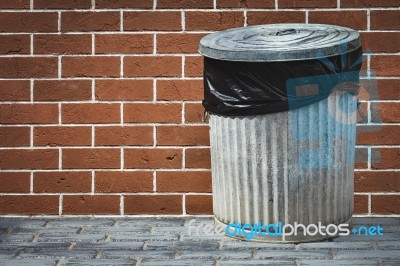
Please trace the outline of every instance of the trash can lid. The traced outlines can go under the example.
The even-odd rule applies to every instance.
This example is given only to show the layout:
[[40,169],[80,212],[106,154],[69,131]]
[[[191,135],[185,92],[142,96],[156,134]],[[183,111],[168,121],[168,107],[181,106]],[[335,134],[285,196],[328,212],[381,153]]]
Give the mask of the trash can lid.
[[200,42],[199,51],[204,56],[216,59],[234,61],[262,62],[269,61],[286,61],[312,59],[333,56],[353,51],[361,47],[361,43],[358,32],[352,29],[333,25],[317,24],[268,24],[245,27],[231,29],[210,34],[202,38]]

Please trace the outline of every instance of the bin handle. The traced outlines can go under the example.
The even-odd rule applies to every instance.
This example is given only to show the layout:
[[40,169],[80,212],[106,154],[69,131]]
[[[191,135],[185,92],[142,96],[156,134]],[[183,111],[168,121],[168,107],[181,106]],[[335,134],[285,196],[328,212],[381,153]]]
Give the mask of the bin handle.
[[208,116],[208,111],[206,110],[204,110],[202,117],[202,122],[205,123]]

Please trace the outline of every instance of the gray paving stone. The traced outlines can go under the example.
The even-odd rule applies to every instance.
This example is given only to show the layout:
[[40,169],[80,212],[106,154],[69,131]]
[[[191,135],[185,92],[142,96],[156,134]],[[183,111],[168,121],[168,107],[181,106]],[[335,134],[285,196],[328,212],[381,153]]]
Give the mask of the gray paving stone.
[[336,254],[336,259],[361,259],[359,258],[368,259],[375,259],[379,258],[384,259],[399,259],[400,261],[400,252],[397,252],[393,250],[356,250],[358,251],[350,250],[338,250]]
[[382,229],[383,234],[392,233],[396,233],[400,232],[400,225],[382,225],[383,231]]
[[48,219],[36,218],[11,218],[1,217],[0,220],[0,228],[6,228],[10,227],[19,228],[41,228],[47,223]]
[[0,258],[6,259],[11,258],[15,256],[18,250],[19,249],[10,250],[2,249],[1,244],[0,246]]
[[333,239],[334,242],[354,242],[354,241],[358,242],[363,241],[361,242],[378,241],[395,241],[399,239],[400,239],[400,232],[398,233],[386,233],[385,232],[383,236],[359,235],[351,234],[347,236],[343,236],[336,238]]
[[398,250],[400,253],[400,239],[397,241],[383,241],[377,242],[377,249],[384,250]]
[[168,218],[158,217],[150,218],[144,217],[136,218],[132,218],[128,217],[130,218],[118,218],[117,221],[117,226],[124,227],[131,227],[150,226],[148,227],[155,226],[183,226],[185,223],[185,218],[174,218],[166,217]]
[[53,266],[57,265],[57,259],[47,258],[31,259],[33,258],[24,258],[20,259],[13,259],[7,260],[3,262],[0,261],[2,266]]
[[73,258],[79,258],[92,259],[96,257],[97,252],[94,250],[77,251],[73,250],[56,250],[36,249],[38,250],[30,251],[22,251],[22,252],[18,254],[18,258],[52,258],[57,259],[62,257]]
[[214,260],[193,260],[195,259],[187,260],[175,260],[171,261],[159,260],[149,259],[145,259],[141,261],[141,265],[150,266],[176,266],[174,265],[181,266],[214,266],[215,264]]
[[362,249],[372,249],[373,247],[372,243],[370,242],[365,242],[357,241],[359,242],[354,241],[356,242],[318,242],[302,243],[297,246],[300,249],[314,250],[315,249],[351,249],[355,250]]
[[102,259],[127,258],[132,258],[134,259],[139,257],[143,258],[162,259],[174,259],[175,255],[175,252],[169,251],[133,251],[125,250],[127,251],[111,250],[107,250],[102,253]]
[[131,266],[136,264],[136,260],[132,259],[92,259],[88,260],[76,259],[63,259],[60,264],[60,265],[71,266],[82,266],[80,265],[89,266],[127,266]]
[[392,260],[384,259],[383,261],[383,265],[386,266],[399,266],[400,264],[400,260]]
[[377,266],[379,265],[377,261],[373,260],[301,260],[300,263],[301,266],[329,266],[333,265],[340,266],[350,266],[348,265],[355,266]]
[[144,243],[145,242],[108,242],[103,241],[99,242],[77,242],[74,246],[74,250],[142,250]]
[[94,234],[98,233],[107,234],[120,234],[127,235],[146,234],[150,234],[150,229],[152,228],[128,227],[114,227],[109,226],[111,227],[84,227],[82,231],[83,233],[88,234]]
[[69,243],[48,243],[30,242],[26,243],[10,242],[4,242],[0,244],[0,250],[5,250],[5,251],[21,249],[19,250],[34,250],[40,248],[40,249],[51,250],[67,250],[70,245]]
[[114,234],[110,236],[112,242],[113,241],[147,241],[145,240],[152,241],[177,241],[179,237],[177,234],[173,235],[162,235],[156,234],[158,235],[148,234],[134,234],[130,235],[122,234]]
[[182,259],[218,259],[216,258],[223,259],[250,259],[252,255],[252,251],[187,251],[185,250],[180,253]]
[[4,234],[0,235],[0,243],[5,242],[28,242],[32,241],[33,237],[34,237],[34,232],[31,234]]
[[287,266],[291,266],[291,265],[295,266],[296,264],[297,263],[293,260],[247,260],[249,261],[241,260],[229,260],[225,261],[221,261],[221,265],[227,265],[225,266],[236,265],[250,265],[254,266],[263,265],[268,265]]
[[269,259],[267,258],[274,259],[278,258],[283,259],[297,259],[295,258],[302,259],[300,258],[307,259],[330,259],[331,257],[330,252],[327,250],[274,250],[266,251],[260,250],[262,251],[257,251],[257,257],[263,259]]
[[194,251],[207,250],[217,250],[219,245],[219,243],[215,241],[171,241],[167,242],[155,241],[149,241],[146,245],[146,250],[177,250],[175,249],[184,250],[190,250]]
[[60,236],[62,235],[57,234],[53,235],[47,234],[45,235],[39,235],[38,239],[36,240],[39,242],[52,242],[57,243],[62,242],[60,243],[80,242],[93,242],[100,241],[105,239],[105,234],[71,234]]
[[63,227],[57,228],[47,228],[43,227],[41,228],[13,228],[12,234],[14,235],[33,234],[39,234],[44,235],[48,234],[53,235],[63,235],[76,234],[78,229],[72,228],[67,228]]
[[73,228],[88,227],[92,228],[97,227],[106,227],[113,226],[115,223],[116,219],[110,218],[73,218],[67,217],[69,218],[62,218],[54,219],[50,220],[48,226],[52,228]]
[[355,217],[357,218],[353,218],[353,225],[357,226],[362,225],[400,225],[400,218],[394,217]]
[[266,249],[271,250],[291,250],[295,249],[295,244],[287,244],[267,243],[260,242],[242,241],[238,241],[234,242],[223,242],[222,247],[225,250],[241,250],[245,249],[256,250]]

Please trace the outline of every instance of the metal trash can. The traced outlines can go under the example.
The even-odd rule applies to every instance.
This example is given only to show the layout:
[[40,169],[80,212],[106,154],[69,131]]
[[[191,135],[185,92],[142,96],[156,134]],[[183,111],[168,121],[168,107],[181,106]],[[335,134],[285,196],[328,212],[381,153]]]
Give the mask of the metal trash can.
[[[199,51],[204,57],[204,106],[209,115],[212,169],[213,207],[216,223],[225,227],[228,235],[249,240],[271,242],[300,242],[315,241],[336,236],[350,229],[353,210],[353,192],[356,112],[359,104],[357,99],[359,75],[362,59],[362,51],[359,33],[351,29],[332,25],[312,24],[271,24],[232,29],[207,35],[201,40]],[[290,225],[299,227],[290,236]],[[282,228],[287,231],[282,235]]]

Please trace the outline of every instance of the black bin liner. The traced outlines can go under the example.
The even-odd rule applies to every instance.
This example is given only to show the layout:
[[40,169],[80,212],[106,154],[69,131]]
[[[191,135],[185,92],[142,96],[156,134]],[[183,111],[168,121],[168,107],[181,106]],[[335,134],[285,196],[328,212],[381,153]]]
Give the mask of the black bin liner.
[[[280,112],[303,107],[320,101],[326,98],[336,89],[343,89],[352,90],[355,86],[336,86],[343,83],[358,83],[359,74],[361,67],[362,49],[360,48],[351,52],[322,59],[314,59],[295,61],[257,62],[246,62],[221,60],[204,57],[204,98],[203,105],[208,112],[229,116],[256,115]],[[318,89],[309,95],[302,94],[298,91],[287,86],[288,81],[292,81],[289,85],[293,85],[297,88],[304,88],[312,91],[312,84],[319,84]]]

